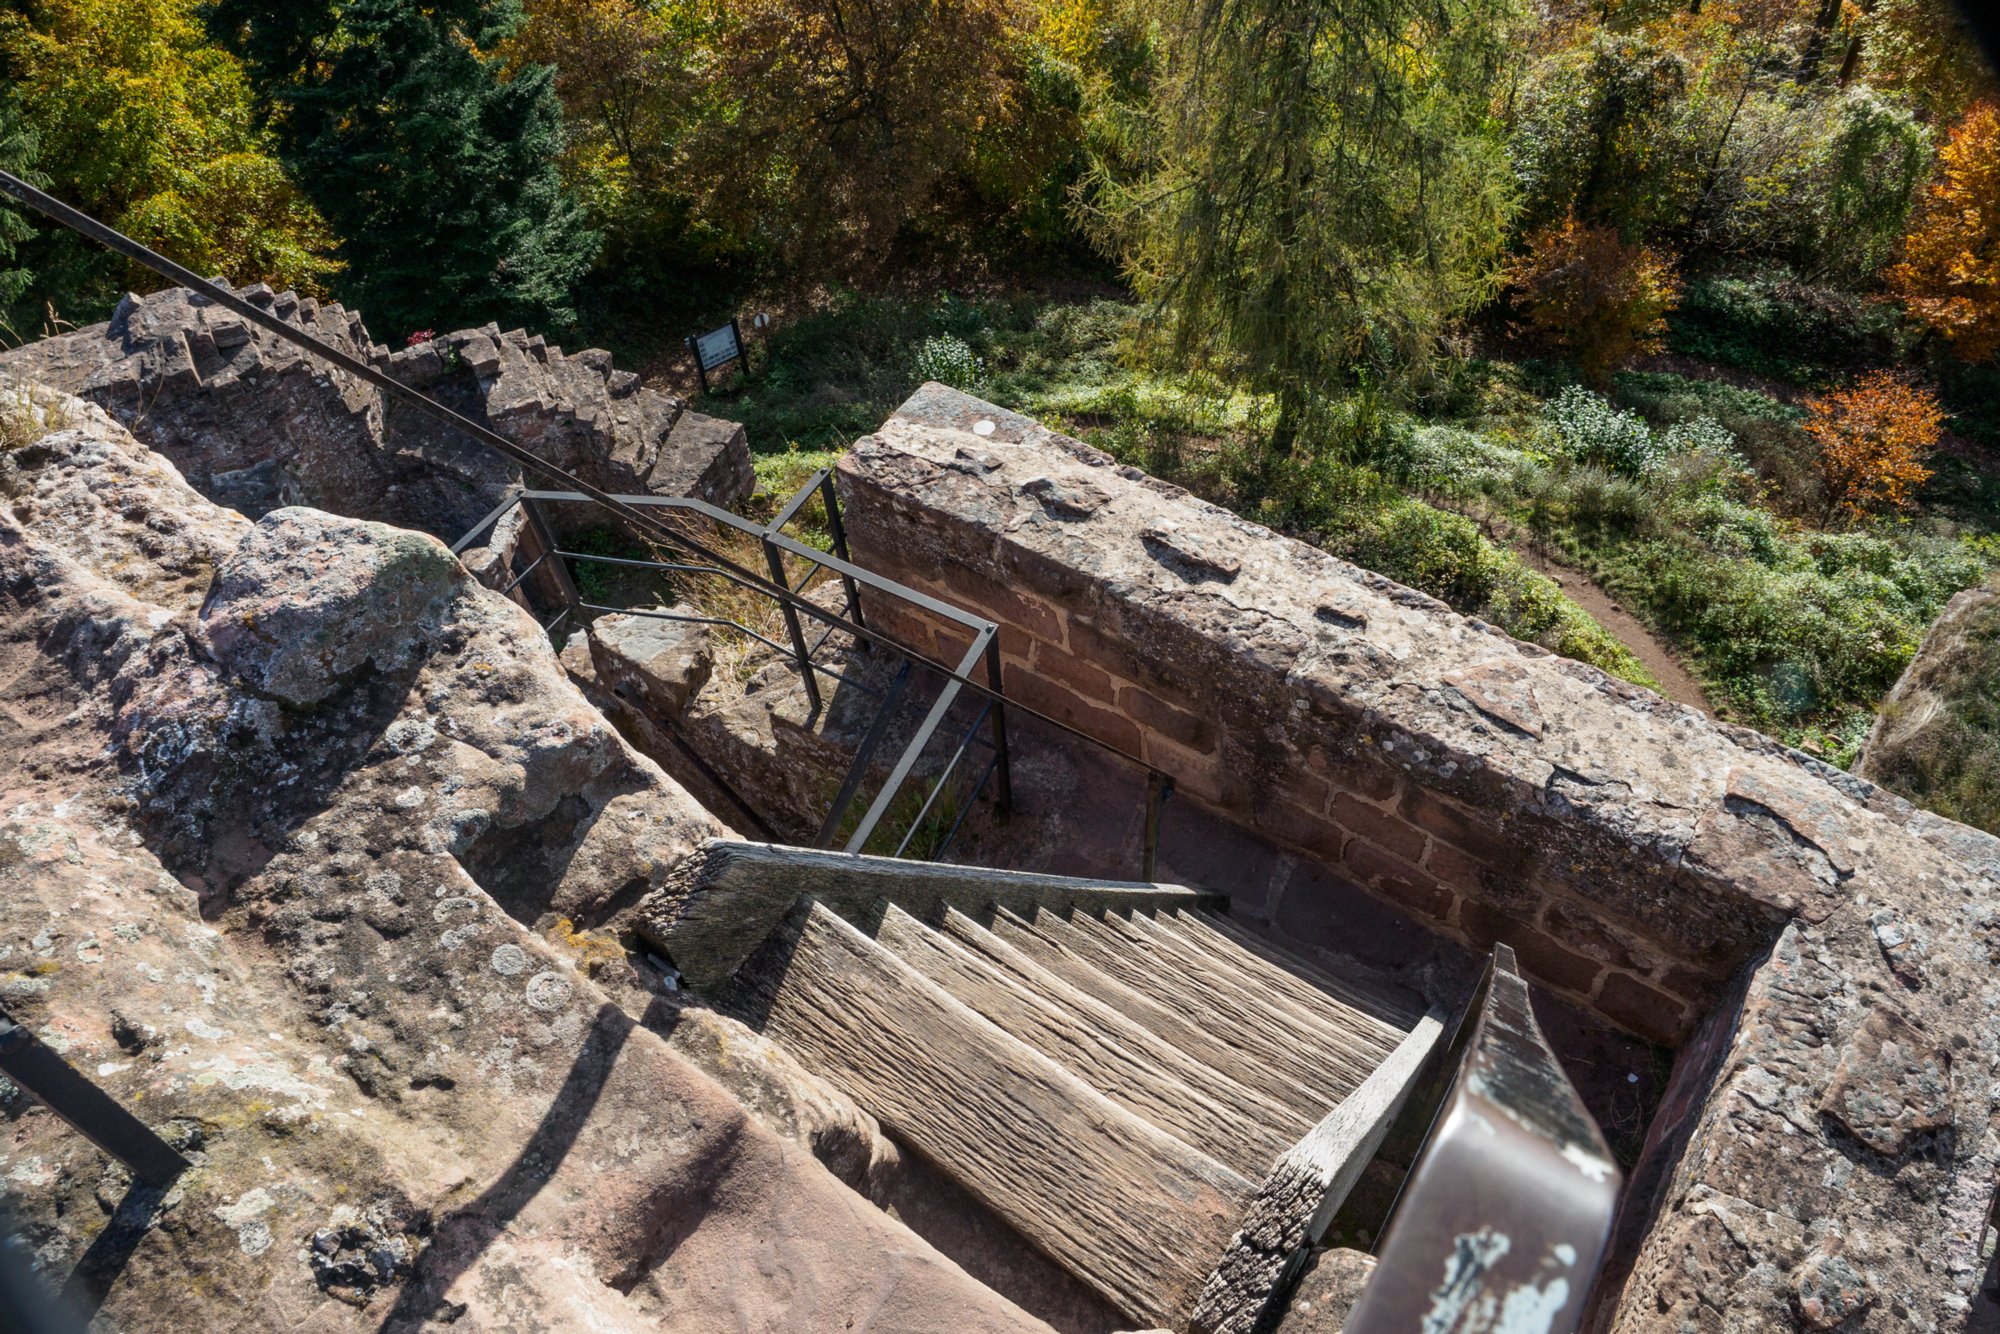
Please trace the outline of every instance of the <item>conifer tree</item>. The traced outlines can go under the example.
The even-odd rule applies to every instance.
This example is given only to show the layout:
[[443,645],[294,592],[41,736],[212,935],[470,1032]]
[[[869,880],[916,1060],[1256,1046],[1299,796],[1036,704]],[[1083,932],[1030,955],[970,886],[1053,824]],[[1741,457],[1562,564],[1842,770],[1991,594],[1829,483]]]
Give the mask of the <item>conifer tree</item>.
[[243,57],[270,103],[289,166],[341,237],[339,293],[386,333],[497,320],[555,329],[574,323],[574,289],[595,255],[598,241],[559,175],[564,128],[549,66],[526,65],[509,72],[493,50],[520,20],[519,0],[221,0],[210,9],[211,29]]
[[1450,319],[1492,293],[1513,192],[1492,103],[1512,11],[1509,0],[1182,0],[1164,25],[1164,68],[1151,111],[1122,140],[1149,164],[1136,180],[1099,177],[1102,229],[1119,245],[1134,283],[1161,305],[1172,350],[1183,365],[1231,355],[1279,407],[1273,447],[1287,451],[1329,400],[1358,377],[1388,388],[1421,380],[1436,356]]

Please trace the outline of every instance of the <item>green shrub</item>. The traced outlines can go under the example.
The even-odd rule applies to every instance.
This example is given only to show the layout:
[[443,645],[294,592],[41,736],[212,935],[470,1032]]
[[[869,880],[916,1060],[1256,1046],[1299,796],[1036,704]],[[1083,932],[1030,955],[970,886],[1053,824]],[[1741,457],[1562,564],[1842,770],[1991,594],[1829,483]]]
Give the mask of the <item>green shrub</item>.
[[926,338],[916,354],[914,369],[919,381],[937,381],[970,393],[983,391],[986,380],[985,363],[964,340],[953,334],[945,333]]
[[1630,475],[1642,475],[1655,471],[1666,456],[1643,417],[1616,408],[1606,398],[1576,384],[1566,386],[1544,409],[1544,419],[1563,455],[1580,461],[1599,464]]
[[1823,384],[1831,372],[1862,369],[1895,360],[1900,342],[1900,316],[1894,308],[1838,288],[1802,282],[1781,268],[1739,277],[1713,277],[1690,282],[1669,327],[1668,344],[1672,351],[1802,384]]

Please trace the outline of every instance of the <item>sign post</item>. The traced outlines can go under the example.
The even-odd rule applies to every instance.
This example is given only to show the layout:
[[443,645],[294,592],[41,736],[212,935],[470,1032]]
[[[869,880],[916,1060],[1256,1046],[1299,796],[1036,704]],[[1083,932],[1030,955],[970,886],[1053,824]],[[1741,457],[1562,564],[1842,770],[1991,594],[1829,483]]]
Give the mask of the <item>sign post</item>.
[[737,319],[732,318],[728,324],[704,333],[687,337],[684,342],[694,356],[701,385],[704,393],[710,392],[709,371],[718,369],[731,361],[744,359],[744,348]]

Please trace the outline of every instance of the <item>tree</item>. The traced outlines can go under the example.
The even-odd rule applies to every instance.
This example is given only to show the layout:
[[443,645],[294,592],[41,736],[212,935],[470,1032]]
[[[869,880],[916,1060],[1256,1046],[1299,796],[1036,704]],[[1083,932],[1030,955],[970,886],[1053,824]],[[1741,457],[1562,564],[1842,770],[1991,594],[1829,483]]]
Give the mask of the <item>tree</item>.
[[560,175],[564,130],[550,67],[526,63],[509,72],[494,51],[521,18],[517,0],[221,0],[209,11],[212,30],[245,60],[272,107],[288,164],[341,235],[341,295],[389,331],[496,319],[553,328],[574,324],[573,289],[596,255],[598,241]]
[[[29,139],[50,191],[200,272],[315,291],[331,269],[332,233],[274,156],[275,143],[255,122],[252,90],[238,61],[210,44],[191,0],[45,0],[23,13],[0,14],[0,65],[7,72],[4,119],[18,126],[17,157]],[[33,240],[18,238],[35,280],[31,300],[61,302],[65,317],[86,317],[107,306],[123,283],[149,291],[159,280],[66,233],[45,229]]]
[[1905,260],[1888,271],[1887,280],[1914,316],[1947,339],[1960,358],[1976,364],[2000,352],[2000,104],[1988,102],[1975,106],[1952,129],[1948,143],[1940,150],[1937,173],[1926,206],[1905,241]]
[[715,36],[716,80],[731,93],[728,107],[704,120],[692,152],[691,169],[704,188],[704,214],[757,237],[796,269],[849,275],[878,263],[912,224],[949,210],[950,195],[970,191],[979,137],[1013,121],[1027,100],[1016,42],[1017,0],[729,0]]
[[1923,461],[1939,440],[1945,413],[1930,392],[1888,372],[1876,371],[1863,376],[1854,386],[1811,398],[1804,428],[1819,446],[1819,471],[1827,489],[1828,518],[1837,512],[1855,520],[1877,511],[1906,508],[1932,472]]
[[1526,253],[1506,269],[1507,282],[1515,289],[1529,329],[1571,354],[1593,386],[1608,389],[1611,372],[1639,353],[1657,350],[1666,327],[1666,316],[1678,302],[1680,285],[1671,261],[1644,247],[1625,243],[1613,227],[1582,225],[1573,216],[1529,235]]
[[1135,179],[1119,179],[1114,165],[1099,171],[1099,231],[1119,248],[1132,282],[1159,307],[1161,337],[1180,364],[1197,367],[1231,355],[1278,406],[1272,448],[1288,452],[1303,433],[1322,431],[1332,395],[1358,379],[1394,390],[1420,383],[1435,363],[1452,318],[1491,294],[1511,201],[1510,176],[1490,109],[1512,12],[1505,0],[1361,0],[1342,6],[1318,0],[1182,0],[1163,20],[1162,68],[1151,115],[1124,142],[1151,150]]

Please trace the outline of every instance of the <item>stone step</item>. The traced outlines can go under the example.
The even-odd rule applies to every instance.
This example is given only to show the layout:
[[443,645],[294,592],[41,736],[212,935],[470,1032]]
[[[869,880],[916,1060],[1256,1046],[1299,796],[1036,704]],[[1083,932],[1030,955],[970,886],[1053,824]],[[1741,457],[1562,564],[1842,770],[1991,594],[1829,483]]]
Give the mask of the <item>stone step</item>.
[[1257,1188],[1246,1178],[1121,1106],[1036,1049],[1006,1032],[825,906],[807,896],[737,971],[725,1001],[813,1070],[853,1097],[888,1129],[1136,1322],[1160,1328],[1184,1321],[1209,1270],[1234,1233]]
[[1137,1027],[1128,1023],[1104,1025],[1102,1008],[1052,975],[1035,987],[890,904],[873,935],[877,942],[995,1025],[1060,1064],[1114,1102],[1251,1179],[1259,1179],[1298,1136],[1270,1124],[1273,1119],[1217,1102],[1199,1090],[1199,1066],[1139,1028],[1146,1041],[1131,1045],[1121,1039]]
[[1144,986],[1128,982],[1117,970],[1100,967],[1102,952],[1053,914],[1036,910],[1030,920],[1003,909],[993,913],[989,929],[1002,942],[1185,1053],[1195,1061],[1223,1073],[1244,1087],[1283,1106],[1308,1125],[1315,1123],[1340,1096],[1317,1091],[1318,1079],[1300,1079],[1290,1068],[1291,1062],[1273,1062],[1263,1044],[1184,1012],[1185,995],[1159,1000]]
[[1330,1110],[1354,1090],[1394,1047],[1377,1039],[1388,1030],[1370,1021],[1358,1028],[1339,1029],[1322,1023],[1304,1010],[1258,988],[1177,939],[1162,934],[1152,939],[1125,914],[1072,913],[1063,924],[1097,953],[1091,961],[1160,1001],[1178,1003],[1190,1017],[1264,1052],[1270,1064],[1323,1096],[1323,1110]]

